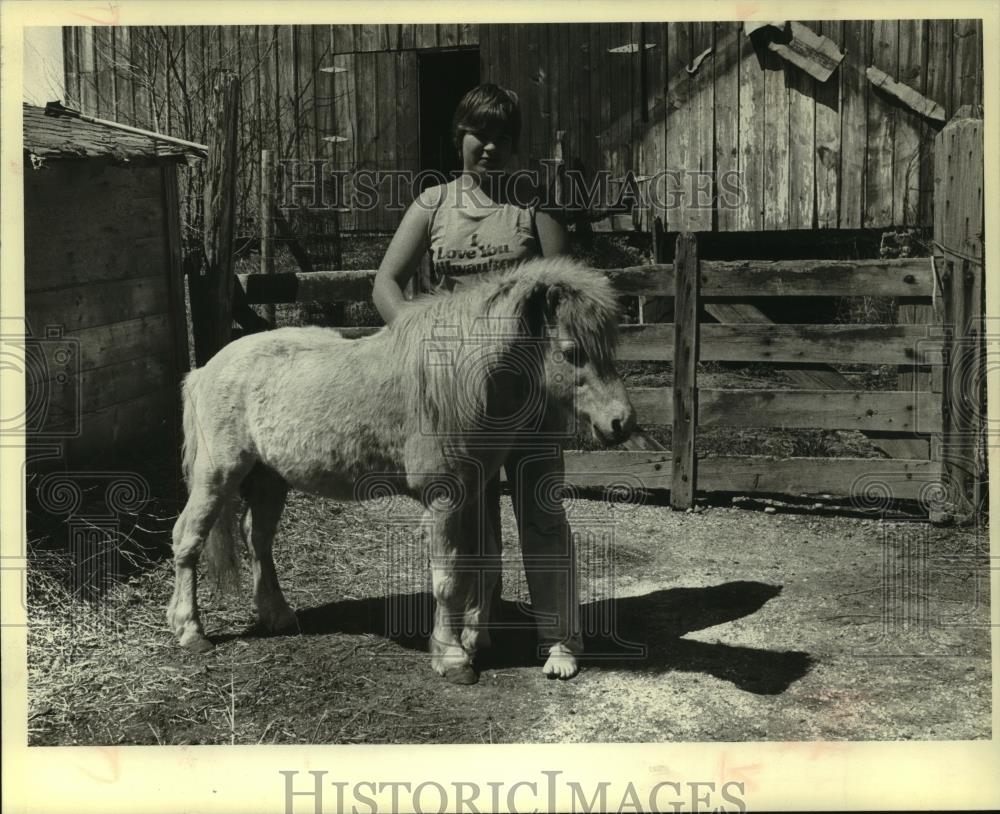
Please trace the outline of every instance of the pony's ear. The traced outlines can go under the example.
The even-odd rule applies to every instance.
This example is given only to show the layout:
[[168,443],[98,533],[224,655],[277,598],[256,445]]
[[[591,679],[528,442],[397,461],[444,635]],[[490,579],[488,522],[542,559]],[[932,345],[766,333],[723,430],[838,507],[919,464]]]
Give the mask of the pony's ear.
[[557,310],[565,294],[563,288],[559,284],[551,285],[537,282],[524,302],[522,314],[526,323],[530,336],[542,338],[545,333],[546,325],[554,322]]

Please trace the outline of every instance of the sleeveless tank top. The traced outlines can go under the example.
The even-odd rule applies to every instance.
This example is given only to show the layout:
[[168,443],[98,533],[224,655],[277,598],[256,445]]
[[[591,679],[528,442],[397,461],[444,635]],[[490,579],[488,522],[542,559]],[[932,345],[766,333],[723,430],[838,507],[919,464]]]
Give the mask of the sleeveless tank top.
[[534,210],[507,203],[479,206],[469,190],[458,188],[461,178],[431,189],[426,193],[434,204],[429,227],[430,282],[432,290],[451,289],[464,278],[504,268],[541,254],[534,226]]

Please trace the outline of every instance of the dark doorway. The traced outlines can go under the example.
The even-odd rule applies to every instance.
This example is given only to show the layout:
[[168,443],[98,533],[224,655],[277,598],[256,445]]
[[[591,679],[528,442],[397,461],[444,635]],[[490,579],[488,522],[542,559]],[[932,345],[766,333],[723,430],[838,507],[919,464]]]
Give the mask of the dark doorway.
[[[466,92],[479,84],[480,67],[478,48],[424,53],[419,55],[420,137],[421,169],[440,172],[450,179],[453,173],[461,169],[461,162],[452,141],[451,126],[453,114],[459,101]],[[432,185],[435,181],[428,179],[423,186]]]

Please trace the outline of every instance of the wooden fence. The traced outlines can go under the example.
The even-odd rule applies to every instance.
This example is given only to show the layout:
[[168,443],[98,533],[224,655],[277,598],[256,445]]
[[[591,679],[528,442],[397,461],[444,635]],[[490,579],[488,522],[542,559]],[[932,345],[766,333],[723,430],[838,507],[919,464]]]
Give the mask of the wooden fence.
[[[672,425],[672,449],[567,453],[567,483],[580,486],[670,490],[674,508],[691,507],[697,492],[847,496],[866,509],[886,508],[895,500],[918,501],[931,516],[969,519],[979,510],[984,471],[981,437],[984,398],[982,374],[983,228],[981,109],[966,107],[936,138],[935,251],[932,257],[887,260],[699,261],[695,234],[680,234],[674,262],[606,271],[624,296],[673,297],[674,324],[624,325],[619,360],[673,362],[673,386],[629,389],[641,425]],[[889,458],[779,458],[746,456],[697,457],[697,430],[712,427],[849,430],[864,432]],[[905,324],[773,324],[745,300],[766,297],[892,297],[907,308]],[[375,271],[323,271],[310,273],[240,276],[249,303],[369,300]],[[807,390],[699,388],[698,362],[768,363],[786,367]],[[903,387],[890,391],[857,389],[831,365],[896,365]],[[358,337],[373,333],[378,328],[345,328],[344,335]],[[703,310],[721,321],[702,324]]]

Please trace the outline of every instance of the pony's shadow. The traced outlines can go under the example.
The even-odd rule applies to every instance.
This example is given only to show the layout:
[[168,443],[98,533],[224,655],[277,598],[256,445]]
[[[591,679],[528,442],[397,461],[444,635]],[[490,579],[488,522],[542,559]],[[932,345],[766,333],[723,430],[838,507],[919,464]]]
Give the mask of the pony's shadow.
[[[742,690],[759,694],[779,694],[808,672],[814,660],[806,653],[798,651],[777,651],[684,639],[684,634],[748,616],[780,593],[782,587],[753,581],[735,581],[712,587],[666,589],[639,596],[607,599],[584,604],[580,609],[585,649],[582,665],[643,672],[689,671],[705,673],[730,682]],[[305,635],[337,633],[381,635],[406,648],[426,652],[433,618],[433,598],[427,592],[338,601],[298,612],[299,631]],[[540,666],[541,660],[530,606],[503,601],[500,618],[491,628],[492,646],[479,654],[476,665],[481,669]]]

